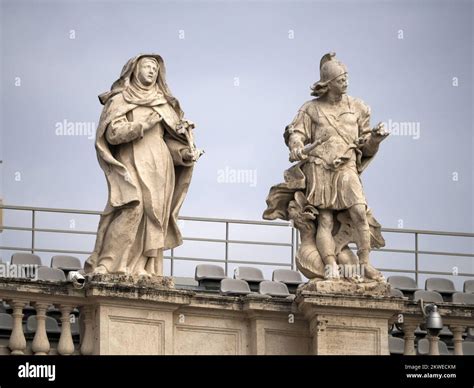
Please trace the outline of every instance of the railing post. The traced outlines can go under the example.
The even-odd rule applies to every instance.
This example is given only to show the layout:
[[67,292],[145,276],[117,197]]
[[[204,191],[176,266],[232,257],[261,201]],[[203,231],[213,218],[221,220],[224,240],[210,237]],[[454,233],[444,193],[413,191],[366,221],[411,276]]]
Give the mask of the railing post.
[[419,241],[418,240],[418,234],[419,233],[415,232],[415,280],[417,285],[419,286],[418,282],[419,278],[418,273],[419,267],[418,258],[419,260],[418,253],[419,248],[418,245]]
[[291,228],[291,269],[294,270],[295,262],[295,230],[293,226],[291,225],[290,224]]
[[171,248],[170,265],[170,276],[173,277],[174,269],[174,248]]
[[229,239],[229,223],[227,220],[225,223],[226,228],[225,235],[225,275],[228,276],[228,257]]
[[299,233],[298,229],[295,228],[295,256],[298,252],[299,246]]
[[32,234],[31,249],[31,253],[34,254],[35,244],[35,218],[36,212],[33,208],[32,211]]

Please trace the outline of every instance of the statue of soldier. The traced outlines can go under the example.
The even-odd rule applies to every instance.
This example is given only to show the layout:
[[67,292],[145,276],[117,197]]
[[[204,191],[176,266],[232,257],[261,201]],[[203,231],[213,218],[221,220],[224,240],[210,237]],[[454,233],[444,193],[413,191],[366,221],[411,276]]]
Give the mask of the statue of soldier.
[[[302,243],[297,254],[297,267],[309,278],[339,279],[341,265],[358,264],[363,267],[363,277],[373,280],[383,280],[383,275],[369,263],[369,254],[372,247],[380,247],[384,245],[379,226],[369,210],[361,182],[360,175],[376,154],[380,144],[388,134],[380,123],[374,129],[370,129],[370,108],[361,100],[347,95],[348,75],[346,66],[335,58],[334,52],[323,56],[320,63],[320,80],[312,86],[312,95],[316,97],[302,105],[291,124],[286,127],[284,134],[285,142],[290,151],[290,162],[298,162],[285,173],[285,182],[271,188],[267,201],[268,206],[262,217],[266,219],[290,219],[301,232]],[[357,257],[349,248],[348,243],[355,243],[357,247]]]

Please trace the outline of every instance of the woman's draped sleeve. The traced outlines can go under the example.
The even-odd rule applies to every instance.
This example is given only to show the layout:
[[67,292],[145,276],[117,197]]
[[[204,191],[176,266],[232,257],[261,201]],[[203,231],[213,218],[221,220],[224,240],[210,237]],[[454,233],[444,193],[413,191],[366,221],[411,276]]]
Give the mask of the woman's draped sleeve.
[[125,143],[130,142],[139,138],[143,138],[144,132],[143,127],[140,123],[134,122],[129,122],[124,114],[123,115],[113,120],[108,124],[105,135],[108,142],[113,145],[116,145]]
[[193,165],[193,161],[184,161],[183,156],[184,151],[189,150],[189,146],[175,139],[170,136],[164,135],[164,139],[167,145],[172,158],[173,162],[175,166],[183,166],[190,167]]

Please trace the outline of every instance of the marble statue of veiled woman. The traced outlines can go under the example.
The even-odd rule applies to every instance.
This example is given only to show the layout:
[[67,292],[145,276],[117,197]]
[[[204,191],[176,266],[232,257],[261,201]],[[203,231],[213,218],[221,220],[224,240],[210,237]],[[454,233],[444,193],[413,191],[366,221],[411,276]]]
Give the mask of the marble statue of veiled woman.
[[99,96],[100,102],[104,105],[97,131],[95,144],[99,163],[105,174],[109,193],[106,207],[100,219],[94,251],[85,264],[85,272],[154,276],[163,274],[163,251],[181,245],[182,239],[177,223],[178,213],[186,195],[191,179],[194,162],[197,158],[195,150],[184,130],[192,130],[192,123],[184,118],[178,100],[172,96],[165,79],[165,68],[162,58],[154,53],[134,57],[126,63],[119,78],[112,86],[110,91]]

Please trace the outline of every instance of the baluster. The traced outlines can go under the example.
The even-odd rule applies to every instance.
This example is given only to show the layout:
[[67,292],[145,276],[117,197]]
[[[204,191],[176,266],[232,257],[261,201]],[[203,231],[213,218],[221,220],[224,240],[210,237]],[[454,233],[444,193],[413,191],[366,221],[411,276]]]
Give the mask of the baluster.
[[454,355],[463,355],[462,343],[463,341],[462,335],[465,331],[466,327],[455,325],[449,326],[453,334],[454,350]]
[[36,314],[37,326],[35,334],[32,345],[32,350],[35,355],[47,355],[50,350],[50,344],[47,336],[46,327],[46,311],[50,304],[44,303],[39,303],[37,302],[33,304],[36,309]]
[[428,334],[427,337],[428,337],[429,345],[429,355],[439,355],[439,339],[438,335],[432,335]]
[[23,316],[23,308],[27,302],[22,300],[10,300],[9,303],[13,309],[12,318],[13,316],[13,327],[10,338],[9,342],[9,346],[12,355],[23,355],[26,348],[26,341],[25,336],[23,330],[22,320]]
[[74,350],[74,345],[71,332],[70,317],[71,312],[74,306],[71,305],[59,305],[58,307],[61,312],[61,332],[57,350],[59,355],[69,355],[73,354]]
[[416,329],[417,325],[413,323],[404,323],[403,325],[404,337],[405,342],[404,345],[404,355],[416,355],[414,342],[415,340],[415,335],[414,333]]
[[89,355],[93,354],[93,342],[92,319],[92,315],[93,311],[92,306],[84,306],[80,308],[81,312],[80,317],[81,323],[80,321],[81,327],[81,344],[80,351],[82,355]]

